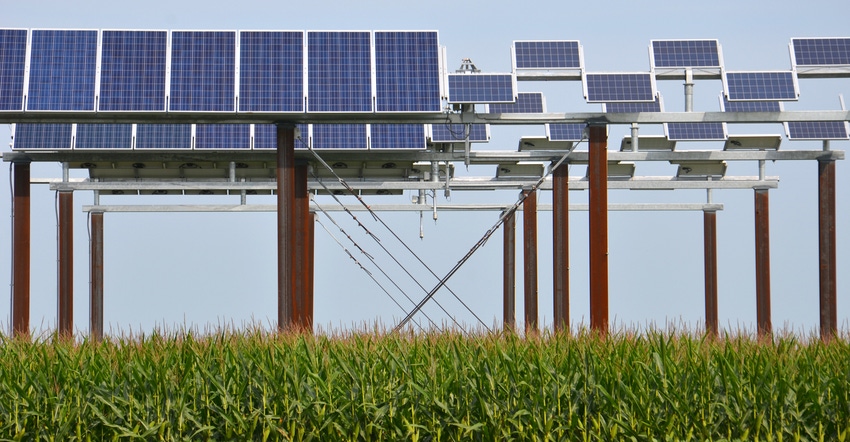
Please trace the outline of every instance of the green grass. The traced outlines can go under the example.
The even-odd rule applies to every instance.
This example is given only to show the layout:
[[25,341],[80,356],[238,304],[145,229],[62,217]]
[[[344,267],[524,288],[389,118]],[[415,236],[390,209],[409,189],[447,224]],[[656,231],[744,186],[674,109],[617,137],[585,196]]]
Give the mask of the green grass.
[[163,334],[95,343],[45,339],[32,343],[0,336],[0,439],[7,440],[433,440],[847,440],[850,423],[850,346],[845,336],[828,343],[789,336],[761,342],[744,336],[715,340],[683,334],[653,332],[637,335],[622,333],[602,340],[589,334],[549,335],[526,339],[510,335],[465,336],[451,333],[424,335],[367,333],[328,337],[251,331],[243,333],[221,332],[206,336]]

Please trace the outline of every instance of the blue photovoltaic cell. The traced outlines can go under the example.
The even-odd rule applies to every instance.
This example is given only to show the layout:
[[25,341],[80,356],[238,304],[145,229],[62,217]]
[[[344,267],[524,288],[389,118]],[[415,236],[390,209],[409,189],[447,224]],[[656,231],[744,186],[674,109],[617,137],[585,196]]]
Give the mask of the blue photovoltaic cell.
[[136,134],[135,149],[192,149],[192,141],[191,124],[137,124]]
[[792,39],[795,61],[797,66],[819,66],[842,65],[850,65],[850,38],[802,38],[798,39]]
[[721,67],[717,40],[678,40],[674,41],[654,40],[651,42],[654,67],[671,68],[700,67]]
[[195,149],[250,149],[250,124],[196,124]]
[[172,37],[170,111],[234,111],[235,95],[235,32],[223,31],[172,31]]
[[516,68],[521,69],[576,69],[581,68],[581,61],[578,41],[514,41],[514,50],[516,62]]
[[787,122],[788,136],[790,140],[816,140],[839,139],[847,139],[848,135],[846,123],[841,121],[828,121],[824,122]]
[[623,113],[646,112],[660,112],[661,110],[660,101],[656,98],[655,102],[635,102],[605,103],[605,112],[612,113]]
[[725,112],[781,112],[780,102],[776,101],[729,101],[724,97],[723,103]]
[[23,88],[25,68],[27,39],[27,30],[0,29],[0,110],[8,111],[21,110],[23,105]]
[[[435,143],[452,143],[465,141],[465,125],[461,124],[435,124],[431,126],[431,141]],[[470,124],[469,137],[470,142],[488,142],[487,124]]]
[[308,112],[372,112],[371,51],[370,32],[308,32]]
[[251,112],[303,112],[304,103],[303,94],[303,32],[255,32],[241,31],[240,36],[240,63],[239,110]]
[[514,82],[511,74],[448,74],[448,101],[452,103],[511,103],[515,102]]
[[425,129],[423,124],[371,124],[371,148],[378,149],[422,149],[426,148],[425,137]]
[[441,106],[439,75],[439,48],[437,31],[427,32],[375,32],[376,96],[377,112],[440,112]]
[[585,85],[587,92],[587,102],[607,102],[640,101],[652,102],[657,98],[653,86],[650,73],[635,73],[633,74],[586,74],[585,79]]
[[[254,149],[277,149],[277,126],[274,124],[254,124]],[[297,126],[301,134],[301,140],[295,140],[295,149],[307,149],[309,124],[298,124]]]
[[798,96],[795,85],[794,74],[790,72],[726,72],[726,83],[729,101],[742,100],[746,101],[765,100],[796,100]]
[[52,124],[30,123],[21,123],[16,124],[14,136],[14,149],[71,149],[72,124]]
[[723,123],[667,123],[667,127],[668,139],[685,141],[692,140],[722,140],[726,139],[725,131]]
[[132,124],[78,124],[77,126],[74,147],[77,149],[128,149],[132,148]]
[[544,111],[543,94],[539,92],[529,93],[519,92],[515,103],[493,104],[489,105],[488,113],[543,113]]
[[312,147],[316,149],[367,149],[366,124],[314,124],[312,127]]
[[557,124],[548,124],[547,127],[548,138],[552,141],[580,141],[583,137],[584,130],[586,125],[582,123],[561,123]]
[[102,31],[101,78],[99,100],[99,111],[165,111],[165,100],[167,31],[120,31]]
[[93,30],[32,30],[32,36],[27,110],[58,111],[94,111],[96,62],[97,58],[97,42],[98,32]]

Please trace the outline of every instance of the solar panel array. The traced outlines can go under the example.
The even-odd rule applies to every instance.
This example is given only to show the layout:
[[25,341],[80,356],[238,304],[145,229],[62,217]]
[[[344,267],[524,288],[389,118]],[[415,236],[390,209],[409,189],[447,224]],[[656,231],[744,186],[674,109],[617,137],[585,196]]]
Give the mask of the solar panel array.
[[582,68],[582,62],[579,41],[515,41],[513,46],[514,48],[514,67],[518,69],[578,69]]
[[539,92],[519,92],[515,103],[501,103],[489,104],[488,113],[545,113],[545,106],[543,94]]
[[793,60],[796,66],[835,66],[850,65],[850,38],[792,38]]
[[651,102],[656,100],[656,92],[653,78],[650,73],[599,73],[593,74],[587,73],[585,77],[584,85],[585,89],[585,96],[588,102],[633,102],[638,101]]
[[513,103],[516,99],[516,92],[514,76],[510,74],[448,74],[448,102],[453,103]]
[[457,124],[436,124],[431,125],[430,138],[433,143],[453,143],[464,142],[468,136],[469,142],[488,142],[490,138],[489,129],[489,125],[483,124],[474,124],[468,125],[469,129],[467,134],[467,125]]
[[835,140],[848,139],[848,128],[846,122],[838,121],[824,121],[820,122],[785,122],[787,135],[790,140]]
[[651,60],[653,68],[718,68],[722,67],[719,45],[718,40],[651,40]]
[[724,84],[726,89],[726,94],[729,101],[748,101],[767,100],[771,101],[782,100],[797,100],[799,96],[797,88],[796,76],[790,71],[783,72],[726,72]]

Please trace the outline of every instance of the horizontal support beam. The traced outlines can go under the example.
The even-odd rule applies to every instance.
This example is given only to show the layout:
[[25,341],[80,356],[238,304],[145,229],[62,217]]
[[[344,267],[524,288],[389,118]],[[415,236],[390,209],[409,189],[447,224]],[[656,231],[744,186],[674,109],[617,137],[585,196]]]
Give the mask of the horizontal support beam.
[[[130,213],[169,212],[276,212],[276,205],[251,204],[249,205],[86,205],[82,207],[83,212],[90,212],[103,213],[107,212]],[[723,204],[693,203],[647,203],[645,204],[609,204],[608,211],[723,211]],[[433,205],[417,204],[380,204],[368,206],[375,212],[430,212],[434,210]],[[459,211],[463,212],[478,211],[488,211],[499,212],[508,209],[511,205],[456,204],[437,206],[436,211]],[[338,212],[346,210],[351,211],[367,211],[362,205],[346,205],[330,204],[319,206],[311,204],[310,211]],[[569,204],[569,211],[588,211],[588,204]],[[552,204],[537,204],[537,211],[552,211]],[[517,210],[522,211],[521,205]]]

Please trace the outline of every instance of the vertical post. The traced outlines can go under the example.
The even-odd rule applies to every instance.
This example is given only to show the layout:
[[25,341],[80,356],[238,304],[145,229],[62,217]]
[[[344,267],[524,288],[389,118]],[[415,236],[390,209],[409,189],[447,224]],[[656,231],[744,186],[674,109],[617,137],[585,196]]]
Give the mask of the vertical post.
[[589,253],[590,287],[590,324],[593,331],[606,335],[608,331],[608,297],[609,293],[608,268],[608,202],[607,193],[608,189],[607,176],[607,129],[605,125],[590,125],[589,160],[588,170],[589,188],[589,233],[590,249]]
[[570,327],[569,308],[569,221],[568,170],[567,165],[563,164],[553,171],[553,312],[554,328],[555,332],[568,331]]
[[755,238],[756,260],[756,287],[757,323],[758,335],[762,337],[772,333],[770,295],[770,270],[769,247],[769,198],[768,189],[755,188]]
[[90,258],[91,285],[90,290],[90,317],[89,332],[92,340],[99,341],[103,339],[103,319],[104,269],[104,212],[90,212],[91,231]]
[[[305,326],[307,330],[313,331],[314,307],[314,285],[315,263],[315,230],[316,212],[310,212],[307,220],[308,238],[307,246],[306,297],[306,309]],[[308,206],[309,208],[309,199]]]
[[29,162],[13,162],[14,185],[13,194],[13,273],[12,277],[13,289],[11,310],[12,320],[12,335],[17,336],[28,337],[30,331],[29,327],[30,313],[30,249],[31,245],[30,210],[30,172],[31,168]]
[[716,210],[704,210],[704,242],[705,296],[705,325],[707,334],[714,337],[718,337],[718,308],[717,299],[718,291],[717,268],[717,241]]
[[515,331],[516,323],[515,305],[516,287],[516,254],[515,217],[516,211],[506,213],[503,225],[503,327],[505,331]]
[[836,182],[835,161],[830,159],[818,160],[818,182],[819,258],[819,301],[820,323],[820,338],[825,341],[831,340],[837,334],[837,302],[836,229]]
[[278,329],[282,331],[290,329],[294,324],[293,312],[294,288],[293,256],[295,255],[294,238],[294,187],[295,177],[294,170],[295,126],[286,124],[277,124],[277,165],[276,169],[277,185],[277,225],[278,255]]
[[293,320],[296,327],[299,331],[306,332],[308,312],[307,300],[308,294],[308,273],[309,269],[308,258],[310,245],[308,240],[309,230],[307,223],[309,222],[309,197],[307,185],[308,171],[308,163],[300,162],[295,165],[294,172],[294,266],[294,277]]
[[58,198],[59,202],[58,249],[58,295],[57,310],[58,334],[65,338],[73,336],[73,191],[58,191]]
[[524,306],[525,328],[526,334],[538,332],[538,307],[537,254],[537,210],[536,191],[523,190],[525,197],[523,204],[524,279]]

